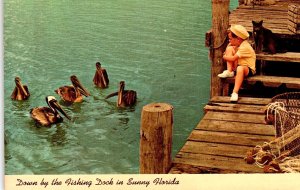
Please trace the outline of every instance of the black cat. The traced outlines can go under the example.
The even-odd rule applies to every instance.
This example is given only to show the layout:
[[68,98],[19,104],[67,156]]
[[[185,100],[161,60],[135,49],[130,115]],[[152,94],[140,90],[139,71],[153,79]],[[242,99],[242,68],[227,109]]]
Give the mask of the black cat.
[[285,51],[282,43],[281,43],[279,38],[270,30],[261,25],[263,24],[263,22],[263,20],[262,20],[258,22],[252,21],[253,27],[253,34],[255,45],[255,52],[258,53],[265,52],[269,53],[274,54],[277,52],[286,52],[286,49]]

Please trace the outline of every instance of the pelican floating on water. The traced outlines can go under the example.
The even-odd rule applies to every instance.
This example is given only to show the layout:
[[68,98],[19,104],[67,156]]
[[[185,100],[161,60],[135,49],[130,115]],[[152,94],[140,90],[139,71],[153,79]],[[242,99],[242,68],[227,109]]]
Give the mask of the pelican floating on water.
[[117,106],[120,107],[132,106],[133,105],[136,103],[137,95],[136,91],[132,90],[125,90],[125,83],[124,81],[120,81],[119,86],[119,91],[117,92],[111,93],[110,95],[106,96],[106,100],[107,99],[114,96],[118,95]]
[[105,69],[101,67],[101,63],[100,62],[96,62],[96,71],[94,76],[93,81],[95,85],[101,88],[107,88],[109,83],[108,75],[107,74],[106,69]]
[[40,107],[32,108],[30,111],[31,117],[38,123],[44,126],[48,126],[48,127],[52,124],[59,123],[63,121],[63,118],[59,115],[58,111],[63,114],[66,118],[70,120],[70,118],[66,113],[61,107],[58,103],[54,96],[47,96],[46,99],[46,101],[49,107]]
[[21,81],[20,77],[15,77],[15,82],[16,86],[13,91],[11,95],[11,99],[16,100],[27,100],[29,98],[30,94],[27,86],[22,84]]
[[90,94],[81,84],[78,79],[75,75],[73,75],[70,77],[71,83],[72,81],[73,86],[64,86],[60,87],[56,90],[55,91],[64,101],[71,102],[82,102],[83,98],[82,95],[86,96],[86,97],[90,96]]

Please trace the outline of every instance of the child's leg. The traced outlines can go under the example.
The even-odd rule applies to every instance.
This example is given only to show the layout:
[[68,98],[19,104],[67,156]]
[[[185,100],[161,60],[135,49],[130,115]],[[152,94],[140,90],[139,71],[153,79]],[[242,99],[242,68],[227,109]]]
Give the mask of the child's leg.
[[[232,56],[235,55],[236,52],[235,47],[231,46],[228,46],[225,51],[224,54],[228,56]],[[237,65],[237,61],[233,62],[227,61],[227,70],[230,72],[234,71]]]
[[233,92],[238,94],[238,92],[240,88],[245,77],[248,76],[249,72],[249,68],[246,66],[238,66],[236,72],[235,82]]

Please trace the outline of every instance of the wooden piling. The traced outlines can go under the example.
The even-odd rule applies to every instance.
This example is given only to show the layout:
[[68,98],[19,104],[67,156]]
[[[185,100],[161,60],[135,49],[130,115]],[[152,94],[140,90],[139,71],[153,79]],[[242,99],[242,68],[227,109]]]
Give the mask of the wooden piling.
[[229,27],[229,4],[230,0],[212,0],[212,46],[210,50],[211,54],[212,61],[211,70],[211,88],[210,92],[211,92],[210,96],[213,97],[213,96],[222,95],[222,85],[221,81],[218,77],[217,75],[223,71],[226,67],[226,65],[223,61],[223,53],[225,50],[227,44],[226,42],[227,34],[227,30]]
[[172,160],[171,156],[172,144],[173,118],[173,108],[171,105],[164,103],[152,103],[143,107],[141,115],[140,143],[140,173],[145,174],[163,174],[168,173],[171,166]]

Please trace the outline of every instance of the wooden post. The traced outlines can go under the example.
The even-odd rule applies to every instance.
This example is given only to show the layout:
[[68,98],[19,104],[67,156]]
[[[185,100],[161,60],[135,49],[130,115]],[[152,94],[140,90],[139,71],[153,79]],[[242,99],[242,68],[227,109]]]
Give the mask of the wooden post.
[[227,44],[226,40],[227,36],[227,30],[229,27],[229,4],[230,0],[212,0],[212,46],[210,50],[211,52],[212,58],[211,69],[211,84],[210,95],[211,97],[215,96],[222,95],[222,84],[220,79],[217,75],[223,71],[226,67],[226,63],[223,62],[223,53],[225,50]]
[[140,173],[145,174],[163,174],[168,173],[171,166],[172,160],[171,156],[172,144],[173,118],[173,108],[171,105],[164,103],[152,103],[143,107],[141,118],[140,141]]

